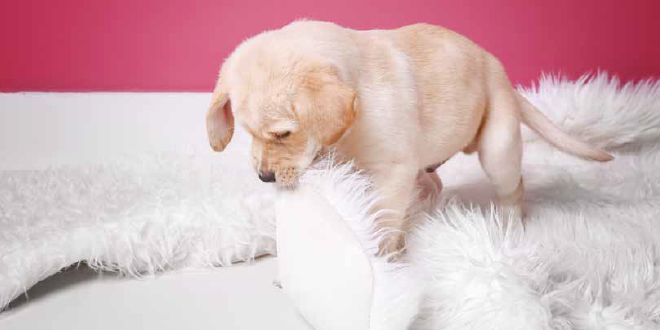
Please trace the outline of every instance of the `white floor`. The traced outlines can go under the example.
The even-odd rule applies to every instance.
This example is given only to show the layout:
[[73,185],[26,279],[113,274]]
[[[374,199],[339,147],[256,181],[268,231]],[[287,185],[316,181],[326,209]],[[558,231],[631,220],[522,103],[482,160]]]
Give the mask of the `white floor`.
[[7,330],[52,329],[215,329],[239,330],[268,329],[306,330],[311,329],[299,315],[287,298],[272,282],[276,272],[276,264],[274,258],[267,258],[250,265],[244,265],[207,271],[189,271],[165,274],[143,280],[120,278],[113,274],[98,274],[86,267],[65,271],[39,284],[29,291],[29,299],[19,298],[12,303],[10,309],[0,314],[0,328]]
[[[0,314],[0,329],[12,330],[29,329],[279,329],[295,330],[311,329],[299,315],[283,293],[271,284],[276,276],[276,264],[274,258],[264,258],[252,264],[211,270],[168,273],[143,280],[119,278],[113,274],[97,274],[85,267],[65,271],[44,281],[28,291],[29,299],[22,297],[15,300],[9,309]],[[38,169],[53,165],[70,164],[99,161],[103,158],[149,150],[209,146],[205,136],[204,115],[210,94],[147,93],[137,94],[114,93],[94,94],[61,94],[29,93],[25,94],[0,94],[0,169]],[[233,150],[227,152],[241,152],[247,154],[246,150]]]

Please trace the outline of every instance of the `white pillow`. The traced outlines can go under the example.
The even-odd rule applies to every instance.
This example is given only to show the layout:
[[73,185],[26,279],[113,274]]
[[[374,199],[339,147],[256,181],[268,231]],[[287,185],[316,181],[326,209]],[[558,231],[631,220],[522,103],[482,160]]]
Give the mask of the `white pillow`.
[[280,193],[276,207],[279,280],[285,292],[292,300],[304,318],[317,330],[369,330],[406,329],[414,319],[418,312],[424,284],[419,272],[402,263],[389,263],[383,258],[376,257],[379,237],[373,225],[378,216],[370,213],[375,198],[368,193],[369,181],[361,175],[352,172],[350,164],[307,171],[298,190]]

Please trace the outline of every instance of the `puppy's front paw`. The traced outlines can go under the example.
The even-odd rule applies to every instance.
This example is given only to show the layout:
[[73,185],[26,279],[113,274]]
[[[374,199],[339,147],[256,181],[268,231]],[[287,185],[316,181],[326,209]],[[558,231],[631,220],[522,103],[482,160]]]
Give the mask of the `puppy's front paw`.
[[378,257],[387,257],[389,261],[394,261],[403,249],[405,244],[403,233],[399,232],[388,234],[380,243]]

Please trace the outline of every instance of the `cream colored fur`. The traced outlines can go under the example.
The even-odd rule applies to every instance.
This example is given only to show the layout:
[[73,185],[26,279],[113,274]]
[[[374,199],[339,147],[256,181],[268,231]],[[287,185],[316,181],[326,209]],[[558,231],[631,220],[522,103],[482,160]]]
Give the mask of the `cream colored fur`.
[[425,187],[425,194],[437,193],[442,185],[436,173],[425,171],[461,152],[477,151],[483,169],[495,186],[499,202],[515,215],[522,216],[521,204],[524,191],[521,175],[522,146],[520,124],[524,123],[559,149],[580,157],[601,161],[612,160],[611,156],[569,136],[555,126],[514,90],[500,62],[493,56],[463,36],[438,26],[418,24],[391,30],[356,31],[325,22],[296,21],[278,30],[263,33],[243,42],[223,64],[207,119],[210,144],[216,150],[223,150],[232,137],[234,117],[254,138],[252,151],[255,169],[261,174],[274,173],[279,186],[285,188],[295,187],[299,176],[324,147],[332,147],[342,155],[355,160],[357,166],[370,172],[381,195],[380,208],[392,210],[380,225],[398,230],[383,250],[387,252],[395,250],[401,242],[406,211],[413,200],[417,183]]

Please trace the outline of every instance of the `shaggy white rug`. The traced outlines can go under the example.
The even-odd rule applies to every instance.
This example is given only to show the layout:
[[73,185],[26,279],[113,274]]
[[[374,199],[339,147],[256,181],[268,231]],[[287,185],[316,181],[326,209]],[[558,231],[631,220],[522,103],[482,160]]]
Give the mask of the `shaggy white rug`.
[[[660,81],[621,86],[618,81],[601,74],[590,80],[584,78],[576,82],[544,78],[538,88],[522,93],[564,129],[614,153],[617,158],[608,164],[586,162],[557,152],[526,130],[523,173],[527,187],[526,206],[529,216],[526,233],[502,231],[498,214],[491,209],[490,202],[493,193],[475,158],[459,155],[439,169],[446,188],[437,209],[428,215],[423,208],[414,215],[416,226],[409,235],[407,261],[423,270],[424,299],[413,329],[660,329],[660,124]],[[250,166],[239,162],[214,166],[202,156],[174,153],[119,161],[100,166],[58,168],[42,171],[4,171],[0,173],[0,308],[39,281],[78,261],[88,261],[92,266],[137,276],[187,266],[222,266],[274,251],[273,191],[253,184]],[[354,177],[333,174],[326,174],[347,181]],[[353,191],[354,196],[363,196],[365,191]]]

